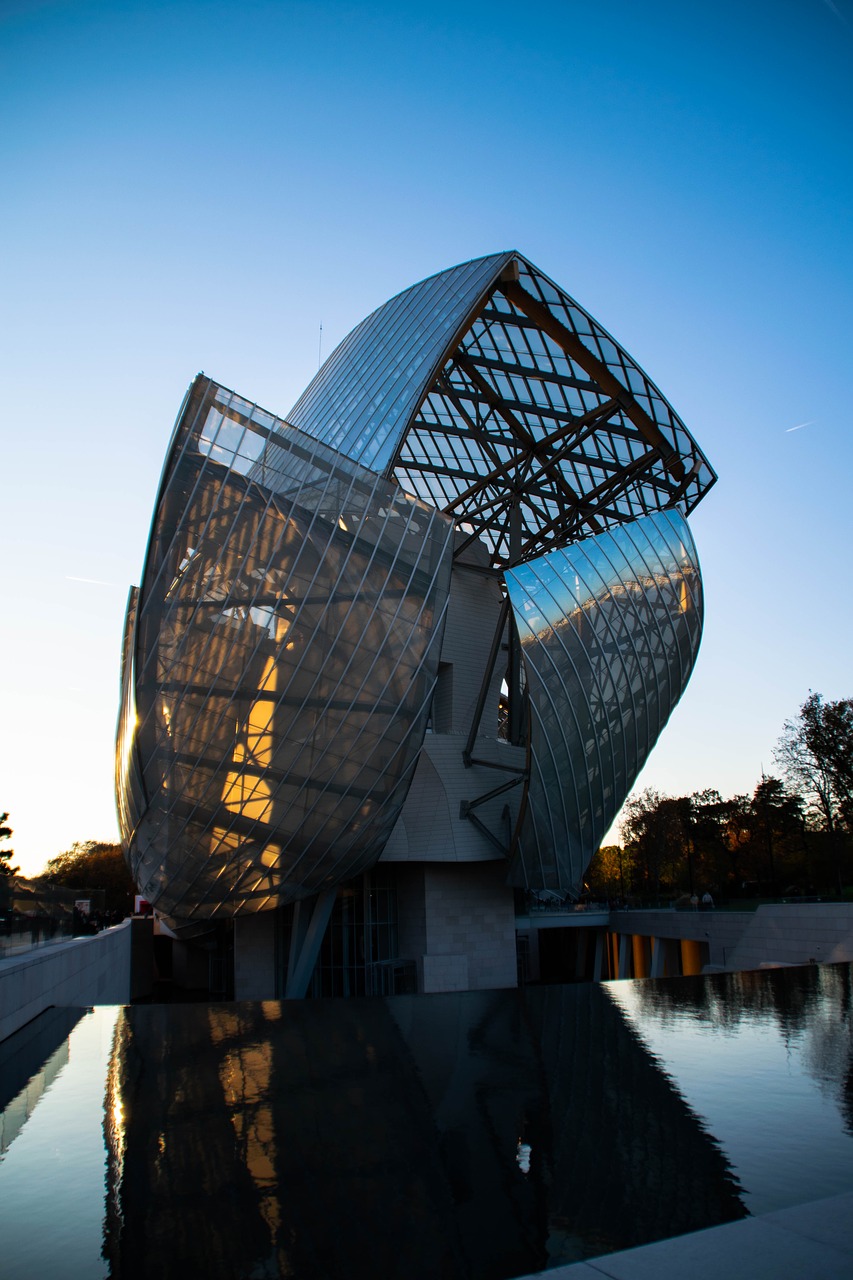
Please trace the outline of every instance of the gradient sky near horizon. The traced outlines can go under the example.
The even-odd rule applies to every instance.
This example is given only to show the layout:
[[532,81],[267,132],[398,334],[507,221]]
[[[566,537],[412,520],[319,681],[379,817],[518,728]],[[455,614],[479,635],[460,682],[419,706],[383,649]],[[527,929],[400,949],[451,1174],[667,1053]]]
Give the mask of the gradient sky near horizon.
[[630,351],[680,413],[721,478],[690,520],[706,580],[706,628],[696,672],[638,783],[676,794],[713,786],[727,794],[754,789],[784,724],[813,688],[829,698],[853,695],[851,555],[853,253],[853,0],[584,0],[432,4],[173,0],[0,0],[2,489],[0,532],[0,811],[8,809],[20,869],[29,875],[76,840],[116,838],[112,763],[121,632],[128,585],[138,583],[163,456],[186,386],[199,369],[275,413],[284,415],[317,368],[320,330],[324,357],[355,323],[390,296],[434,271],[475,256],[516,247],[566,289]]

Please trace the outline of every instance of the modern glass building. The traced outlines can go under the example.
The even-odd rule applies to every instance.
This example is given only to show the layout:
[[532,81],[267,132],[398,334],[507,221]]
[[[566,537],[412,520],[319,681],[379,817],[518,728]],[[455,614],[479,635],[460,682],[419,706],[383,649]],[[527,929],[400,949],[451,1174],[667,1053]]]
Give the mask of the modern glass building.
[[123,841],[140,890],[184,937],[227,933],[233,942],[238,996],[507,986],[515,983],[514,891],[577,897],[585,871],[690,678],[702,630],[702,581],[686,516],[717,478],[682,421],[637,364],[579,305],[518,253],[507,252],[461,264],[405,290],[362,321],[335,350],[288,414],[281,419],[199,374],[181,408],[162,475],[141,586],[131,591],[125,632],[117,755],[117,795]]

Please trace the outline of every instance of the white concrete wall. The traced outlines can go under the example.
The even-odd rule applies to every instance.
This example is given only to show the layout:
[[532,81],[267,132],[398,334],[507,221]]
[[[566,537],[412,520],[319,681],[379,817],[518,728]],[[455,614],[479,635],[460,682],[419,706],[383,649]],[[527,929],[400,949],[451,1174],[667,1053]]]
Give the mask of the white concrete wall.
[[[442,642],[439,677],[432,709],[432,732],[427,733],[403,809],[381,856],[382,862],[486,861],[501,857],[500,850],[469,820],[460,816],[461,802],[471,802],[511,780],[506,768],[522,771],[526,764],[526,749],[497,740],[499,697],[506,661],[505,651],[496,662],[472,755],[502,766],[496,769],[477,765],[466,768],[463,757],[501,609],[502,597],[497,579],[488,570],[488,554],[483,546],[473,543],[453,566],[447,622]],[[505,846],[517,818],[523,787],[516,786],[475,809],[478,820]],[[509,829],[501,814],[509,807]]]
[[426,947],[421,959],[424,992],[509,988],[517,985],[514,899],[512,890],[505,883],[506,868],[504,862],[449,866],[434,864],[423,867]]
[[51,1006],[81,1006],[128,1003],[131,996],[131,920],[126,920],[121,924],[94,936],[57,943],[0,961],[0,1040],[5,1039]]
[[[455,561],[451,578],[448,611],[440,656],[443,670],[440,676],[439,700],[434,710],[435,732],[468,735],[502,604],[502,595],[498,581],[488,568],[488,552],[482,544],[474,543]],[[493,740],[497,736],[498,706],[504,661],[497,663],[491,679],[490,690],[480,728],[484,736]]]
[[[471,801],[509,781],[510,773],[477,765],[465,769],[462,757],[466,739],[463,735],[427,734],[404,807],[381,856],[380,862],[489,861],[500,857],[500,853],[472,822],[460,816],[461,801]],[[517,786],[478,807],[475,811],[479,819],[500,841],[507,842],[507,827],[501,816],[505,806],[509,806],[511,826],[516,820],[523,787]],[[525,750],[496,740],[477,739],[474,753],[480,757],[523,770],[525,763]]]

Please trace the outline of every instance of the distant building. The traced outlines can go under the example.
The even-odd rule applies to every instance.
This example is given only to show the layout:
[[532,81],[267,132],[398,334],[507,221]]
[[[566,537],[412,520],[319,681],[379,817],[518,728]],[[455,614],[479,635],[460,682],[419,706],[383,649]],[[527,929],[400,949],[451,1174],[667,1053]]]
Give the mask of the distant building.
[[182,405],[163,472],[141,586],[131,591],[125,630],[116,789],[124,845],[140,890],[180,935],[233,944],[237,997],[500,987],[516,982],[515,904],[518,893],[575,899],[586,869],[685,687],[699,647],[703,611],[699,564],[685,517],[717,478],[684,425],[648,377],[583,309],[520,255],[510,251],[459,265],[408,288],[367,317],[339,345],[283,420],[199,374]]

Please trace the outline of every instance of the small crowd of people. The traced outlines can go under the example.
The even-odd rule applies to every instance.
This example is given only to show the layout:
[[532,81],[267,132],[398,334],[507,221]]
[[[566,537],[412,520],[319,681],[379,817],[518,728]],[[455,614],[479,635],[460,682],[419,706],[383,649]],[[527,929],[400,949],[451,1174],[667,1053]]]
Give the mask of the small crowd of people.
[[86,913],[82,912],[75,906],[72,917],[72,932],[75,937],[93,935],[122,922],[125,917],[121,911],[97,911]]

